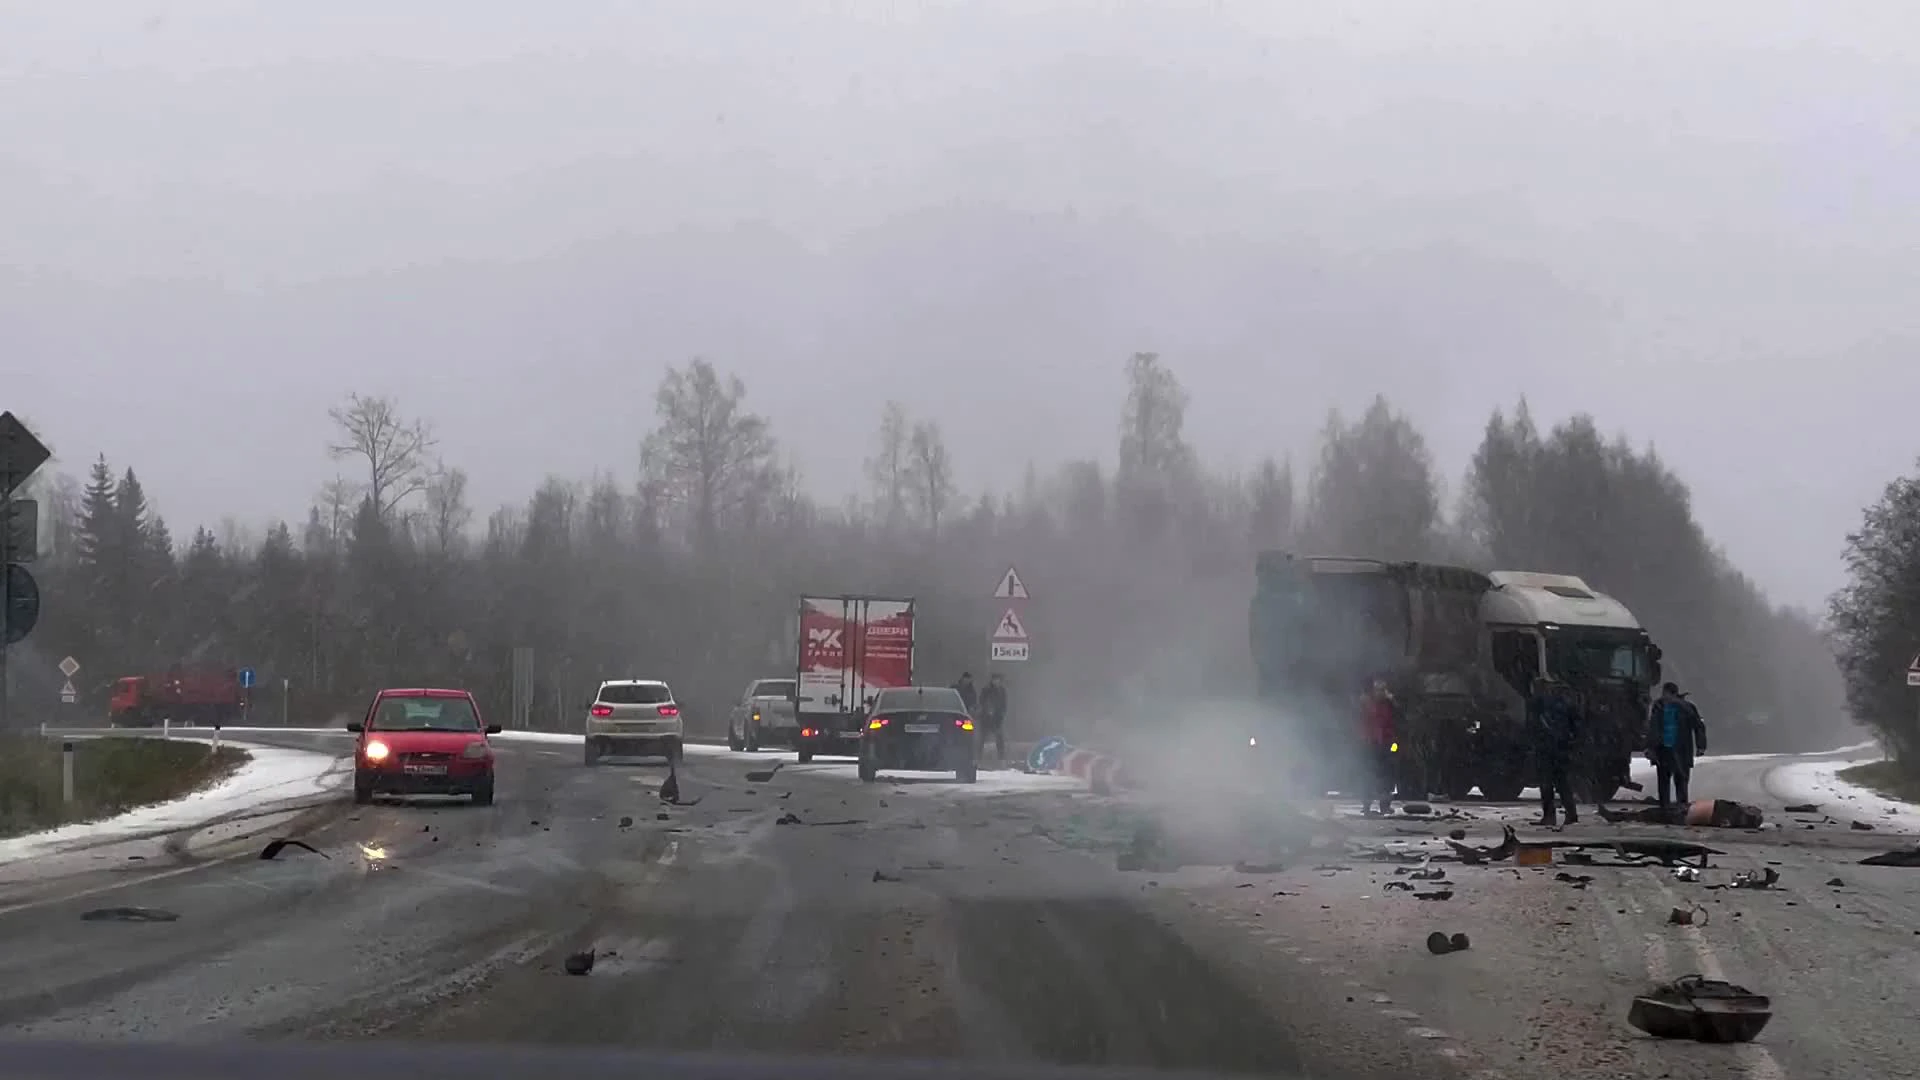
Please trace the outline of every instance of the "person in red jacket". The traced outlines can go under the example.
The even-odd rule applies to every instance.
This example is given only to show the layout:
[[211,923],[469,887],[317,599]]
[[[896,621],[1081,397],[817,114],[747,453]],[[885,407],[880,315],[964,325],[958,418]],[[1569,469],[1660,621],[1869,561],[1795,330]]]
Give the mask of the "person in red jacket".
[[1395,757],[1397,749],[1398,707],[1384,679],[1375,679],[1361,701],[1360,716],[1360,733],[1368,771],[1368,785],[1362,813],[1370,812],[1374,801],[1378,802],[1381,814],[1390,816],[1396,780]]

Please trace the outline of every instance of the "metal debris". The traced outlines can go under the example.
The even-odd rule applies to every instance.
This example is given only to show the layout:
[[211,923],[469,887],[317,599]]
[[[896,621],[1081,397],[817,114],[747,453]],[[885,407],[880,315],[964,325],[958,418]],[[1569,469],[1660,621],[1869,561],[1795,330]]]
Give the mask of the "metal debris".
[[775,822],[778,825],[790,825],[803,823],[800,817],[796,814],[789,811],[782,814]]
[[169,922],[177,921],[180,915],[162,909],[139,907],[110,907],[84,911],[80,917],[83,921]]
[[1628,1016],[1631,1026],[1659,1038],[1686,1039],[1711,1043],[1750,1042],[1767,1025],[1772,1015],[1770,998],[1729,982],[1689,974],[1634,998]]
[[1912,848],[1889,851],[1861,859],[1859,865],[1867,865],[1912,868],[1920,868],[1920,848]]
[[269,842],[261,851],[257,857],[261,860],[273,860],[288,847],[297,847],[320,855],[324,858],[331,858],[326,853],[297,838],[279,838]]
[[563,965],[565,972],[570,975],[579,976],[584,976],[592,970],[595,960],[595,952],[591,948],[583,951],[572,953],[565,958]]
[[1414,892],[1414,898],[1425,901],[1443,901],[1450,900],[1454,894],[1452,888],[1427,892]]
[[745,779],[751,783],[763,783],[771,781],[775,775],[785,763],[779,762],[769,769],[748,771],[745,775]]

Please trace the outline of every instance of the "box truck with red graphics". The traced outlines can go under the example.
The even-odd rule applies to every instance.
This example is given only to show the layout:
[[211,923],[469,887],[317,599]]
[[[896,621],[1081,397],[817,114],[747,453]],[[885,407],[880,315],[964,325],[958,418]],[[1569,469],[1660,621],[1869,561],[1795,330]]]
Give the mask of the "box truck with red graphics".
[[799,609],[798,665],[795,692],[798,762],[807,764],[816,754],[857,758],[865,714],[879,690],[913,685],[914,661],[914,599],[866,596],[802,596]]

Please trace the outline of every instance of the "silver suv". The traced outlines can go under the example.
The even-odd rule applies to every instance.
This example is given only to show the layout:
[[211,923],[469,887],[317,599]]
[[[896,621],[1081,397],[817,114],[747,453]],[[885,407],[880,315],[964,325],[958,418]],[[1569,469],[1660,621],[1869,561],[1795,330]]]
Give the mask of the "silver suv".
[[682,756],[684,733],[683,719],[669,687],[662,681],[630,679],[603,681],[588,711],[584,743],[585,765],[598,765],[602,756],[663,756],[676,765]]

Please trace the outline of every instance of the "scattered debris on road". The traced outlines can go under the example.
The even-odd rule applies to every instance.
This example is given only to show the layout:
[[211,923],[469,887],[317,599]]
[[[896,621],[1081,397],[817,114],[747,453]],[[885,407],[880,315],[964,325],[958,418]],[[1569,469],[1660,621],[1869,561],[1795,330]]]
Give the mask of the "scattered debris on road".
[[1610,823],[1617,824],[1629,822],[1726,828],[1753,829],[1762,827],[1765,818],[1760,808],[1725,799],[1697,800],[1687,804],[1664,807],[1654,806],[1620,812],[1603,806],[1598,808],[1599,817]]
[[1681,866],[1673,869],[1672,875],[1676,880],[1687,883],[1696,883],[1699,879],[1699,869],[1691,866]]
[[770,769],[748,771],[745,775],[746,781],[752,783],[763,783],[771,781],[775,775],[783,766],[785,762],[777,762]]
[[177,921],[180,916],[176,913],[156,908],[134,907],[109,907],[84,911],[80,917],[82,921],[168,922]]
[[1811,803],[1786,806],[1783,811],[1791,814],[1796,813],[1804,813],[1808,814],[1819,813],[1821,804]]
[[1284,865],[1278,862],[1251,862],[1242,860],[1233,864],[1233,869],[1238,873],[1261,875],[1280,873],[1284,871]]
[[879,870],[874,870],[872,877],[872,882],[901,882],[903,879],[897,876],[889,874]]
[[579,976],[584,976],[592,970],[596,957],[595,952],[592,948],[567,955],[563,963],[563,968],[568,975]]
[[1828,880],[1825,884],[1830,887],[1845,887],[1844,880],[1836,876]]
[[1920,868],[1920,848],[1911,848],[1893,850],[1861,859],[1859,865],[1888,866],[1910,868]]
[[1849,826],[1854,830],[1861,831],[1873,831],[1874,826],[1870,824],[1858,821],[1852,821]]
[[1780,876],[1777,871],[1768,866],[1758,870],[1744,871],[1736,874],[1732,880],[1724,884],[1717,884],[1706,886],[1710,889],[1770,890],[1777,884]]
[[1454,892],[1451,888],[1426,892],[1414,892],[1415,899],[1425,901],[1448,901],[1454,896]]
[[1416,887],[1409,882],[1393,880],[1385,882],[1383,886],[1383,891],[1389,891],[1400,890],[1412,892]]
[[1578,889],[1586,889],[1594,880],[1592,875],[1578,875],[1563,871],[1555,874],[1555,880],[1561,882],[1569,884]]
[[1440,931],[1436,931],[1427,936],[1426,943],[1429,952],[1435,955],[1445,955],[1453,952],[1464,951],[1470,948],[1470,940],[1465,933],[1455,933],[1450,936]]
[[1655,1037],[1714,1043],[1749,1042],[1767,1025],[1772,1015],[1770,998],[1729,982],[1689,974],[1634,998],[1627,1018],[1632,1026]]
[[262,860],[274,860],[288,847],[297,847],[320,855],[324,858],[331,858],[326,853],[297,838],[278,838],[269,842],[260,852],[258,858]]
[[634,825],[634,820],[631,816],[623,815],[618,822],[618,827],[623,829],[630,828]]
[[795,813],[789,811],[782,814],[775,822],[778,825],[786,825],[803,824],[802,819]]
[[1475,847],[1453,840],[1447,841],[1461,861],[1470,865],[1482,862],[1500,862],[1510,857],[1518,850],[1520,843],[1512,826],[1506,824],[1503,828],[1503,838],[1501,843],[1494,847]]
[[1709,920],[1707,909],[1698,905],[1692,905],[1688,907],[1675,907],[1671,909],[1668,921],[1670,925],[1692,926],[1697,924],[1703,926],[1707,924]]

